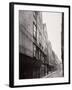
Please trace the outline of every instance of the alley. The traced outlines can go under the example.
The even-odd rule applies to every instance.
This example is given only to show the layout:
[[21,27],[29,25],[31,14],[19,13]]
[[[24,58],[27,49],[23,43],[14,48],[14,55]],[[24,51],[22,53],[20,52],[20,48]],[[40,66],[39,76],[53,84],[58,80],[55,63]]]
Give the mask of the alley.
[[58,77],[62,77],[63,75],[62,76],[63,72],[62,67],[61,67],[55,71],[51,72],[48,72],[50,73],[42,78],[53,78]]

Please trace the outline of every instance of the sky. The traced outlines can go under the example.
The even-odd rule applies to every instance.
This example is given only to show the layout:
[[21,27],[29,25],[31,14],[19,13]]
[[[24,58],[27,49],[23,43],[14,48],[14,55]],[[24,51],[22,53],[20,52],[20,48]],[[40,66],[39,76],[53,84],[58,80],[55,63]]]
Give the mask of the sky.
[[61,62],[61,25],[62,19],[61,21],[62,17],[62,13],[48,12],[42,12],[43,22],[44,23],[46,23],[48,36],[48,40],[51,42],[52,48],[57,56],[58,56],[58,57]]

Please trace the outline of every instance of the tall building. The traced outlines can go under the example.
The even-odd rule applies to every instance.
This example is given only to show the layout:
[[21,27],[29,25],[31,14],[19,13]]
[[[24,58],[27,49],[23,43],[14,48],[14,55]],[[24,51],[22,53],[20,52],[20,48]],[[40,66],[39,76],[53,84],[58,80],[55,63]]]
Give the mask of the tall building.
[[47,45],[48,47],[48,60],[49,64],[48,69],[50,71],[56,71],[54,70],[58,69],[58,67],[60,63],[60,61],[55,53],[52,49],[51,42],[49,40]]
[[33,15],[32,11],[27,11],[19,10],[19,77],[20,79],[27,78],[31,78],[32,77],[33,61],[32,62],[33,54]]
[[45,23],[43,27],[42,17],[42,13],[38,11],[27,11],[19,10],[19,78],[22,79],[35,78],[39,78],[44,76],[48,72],[47,68],[48,64],[47,60],[48,61],[47,53],[46,49],[47,51],[46,47],[47,49],[46,42],[47,42],[46,37],[47,39],[46,31],[43,30],[46,30],[46,26]]

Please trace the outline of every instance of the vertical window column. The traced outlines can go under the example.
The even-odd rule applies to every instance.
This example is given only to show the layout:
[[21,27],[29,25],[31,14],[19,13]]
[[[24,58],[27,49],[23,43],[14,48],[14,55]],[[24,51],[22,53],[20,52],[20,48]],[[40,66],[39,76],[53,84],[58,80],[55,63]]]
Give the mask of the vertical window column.
[[36,41],[37,39],[37,29],[35,23],[33,21],[33,36]]

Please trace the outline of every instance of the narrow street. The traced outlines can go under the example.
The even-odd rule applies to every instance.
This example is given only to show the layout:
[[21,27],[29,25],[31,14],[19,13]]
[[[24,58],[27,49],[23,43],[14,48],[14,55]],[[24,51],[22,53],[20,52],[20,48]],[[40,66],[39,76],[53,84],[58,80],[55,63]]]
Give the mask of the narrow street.
[[63,70],[62,72],[62,67],[59,68],[59,69],[53,72],[48,72],[50,73],[42,78],[51,78],[58,77],[62,77],[63,75],[62,74]]

